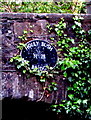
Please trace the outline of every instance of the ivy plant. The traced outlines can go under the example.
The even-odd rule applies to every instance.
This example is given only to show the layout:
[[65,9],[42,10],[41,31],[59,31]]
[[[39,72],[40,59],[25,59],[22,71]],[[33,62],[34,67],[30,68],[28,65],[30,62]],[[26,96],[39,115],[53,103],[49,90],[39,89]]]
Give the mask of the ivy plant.
[[[61,74],[68,82],[67,92],[67,96],[65,100],[60,100],[60,104],[58,104],[52,105],[52,109],[58,113],[62,114],[65,113],[70,118],[76,118],[77,120],[86,119],[91,119],[91,74],[91,45],[90,41],[91,37],[91,30],[85,31],[82,26],[83,17],[76,16],[74,17],[73,18],[73,24],[71,27],[72,33],[74,35],[69,37],[69,35],[67,32],[67,24],[64,19],[62,17],[59,23],[54,25],[53,29],[51,27],[50,25],[47,25],[47,30],[48,28],[50,33],[52,29],[54,31],[57,37],[57,41],[56,45],[58,49],[57,51],[58,53],[59,58],[58,62],[56,66],[52,71],[52,69],[48,67],[48,71],[40,71],[37,69],[31,70],[29,66],[29,61],[24,60],[20,55],[17,55],[10,59],[12,60],[9,61],[14,62],[14,63],[17,69],[18,69],[24,74],[34,75],[40,82],[45,83],[43,87],[44,90],[43,95],[45,95],[48,97],[51,92],[57,90],[57,83],[56,83],[52,81],[56,78],[54,77],[57,76]],[[24,31],[24,35],[19,37],[22,41],[26,41],[27,37],[26,36],[27,33],[28,32]],[[27,45],[22,42],[16,47],[21,50]],[[46,82],[47,80],[51,80],[50,84],[46,86]],[[52,41],[55,38],[51,38]],[[40,100],[44,97],[42,96]]]
[[[47,70],[43,71],[37,69],[39,68],[31,69],[30,68],[30,64],[28,63],[31,63],[27,60],[26,60],[23,58],[22,57],[20,54],[23,49],[26,48],[27,36],[27,34],[31,31],[28,31],[24,30],[23,33],[23,35],[17,37],[22,40],[21,41],[17,46],[18,51],[19,49],[19,53],[10,59],[10,62],[14,64],[17,70],[19,70],[22,74],[23,75],[24,75],[29,78],[35,76],[38,81],[38,82],[42,83],[43,91],[44,89],[42,97],[38,100],[38,101],[42,99],[43,99],[44,96],[49,97],[52,92],[52,91],[56,91],[57,90],[57,86],[56,82],[53,82],[52,79],[55,78],[55,74],[57,74],[57,71],[54,70],[53,72],[52,69],[54,69],[48,66],[46,66],[47,68]],[[49,84],[46,84],[47,82],[48,79]]]
[[67,89],[67,99],[65,100],[60,100],[61,102],[60,104],[52,105],[53,110],[58,112],[59,113],[63,113],[63,110],[71,118],[73,118],[73,115],[77,120],[86,119],[91,119],[91,46],[90,42],[91,34],[91,30],[87,31],[83,30],[81,22],[83,19],[83,18],[76,16],[74,18],[73,16],[74,23],[72,26],[72,30],[75,35],[75,38],[69,38],[67,34],[65,34],[66,26],[66,24],[63,19],[60,20],[62,21],[58,23],[55,28],[55,31],[58,36],[58,41],[57,43],[59,47],[60,53],[61,54],[63,54],[63,58],[61,60],[61,58],[59,59],[58,68],[62,71],[63,75],[69,83],[69,85]]

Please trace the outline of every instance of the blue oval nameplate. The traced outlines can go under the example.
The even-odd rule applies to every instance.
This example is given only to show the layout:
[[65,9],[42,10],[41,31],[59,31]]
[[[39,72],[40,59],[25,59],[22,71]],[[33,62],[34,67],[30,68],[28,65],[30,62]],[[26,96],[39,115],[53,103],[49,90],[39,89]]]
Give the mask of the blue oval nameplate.
[[47,66],[52,67],[52,68],[56,65],[57,59],[57,53],[55,48],[47,42],[43,40],[33,40],[31,41],[26,43],[26,48],[23,48],[22,53],[21,51],[21,56],[26,60],[31,61],[29,62],[30,66],[31,69],[35,69],[38,68],[38,70],[44,71],[42,70],[47,70]]

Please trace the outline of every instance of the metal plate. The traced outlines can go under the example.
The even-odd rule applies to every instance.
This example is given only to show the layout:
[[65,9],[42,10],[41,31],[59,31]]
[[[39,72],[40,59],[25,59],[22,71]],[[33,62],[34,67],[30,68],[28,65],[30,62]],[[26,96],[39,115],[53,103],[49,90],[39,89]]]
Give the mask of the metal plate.
[[57,59],[57,53],[55,48],[47,42],[43,40],[33,40],[31,41],[26,43],[26,48],[23,49],[21,53],[21,56],[26,60],[30,61],[30,68],[33,69],[38,68],[38,70],[47,70],[47,67],[46,66],[52,67],[52,68],[56,65]]

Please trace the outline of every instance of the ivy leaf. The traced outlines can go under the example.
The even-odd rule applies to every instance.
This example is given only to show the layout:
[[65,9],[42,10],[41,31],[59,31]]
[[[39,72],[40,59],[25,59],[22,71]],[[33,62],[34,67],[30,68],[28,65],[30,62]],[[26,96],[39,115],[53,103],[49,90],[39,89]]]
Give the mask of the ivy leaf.
[[86,98],[84,101],[83,99],[83,104],[87,104],[87,100],[88,101]]
[[55,92],[58,88],[57,87],[53,87],[53,89]]
[[67,101],[66,105],[67,103],[67,107],[68,106],[72,105],[72,102],[71,101]]
[[23,73],[26,73],[26,70],[23,70]]
[[72,108],[74,110],[76,110],[77,106],[76,108],[76,105],[73,105]]
[[41,81],[39,82],[45,82],[47,80],[44,78],[39,80]]
[[12,59],[11,57],[10,62],[13,62],[13,58]]
[[75,20],[75,24],[80,27],[81,27],[81,23],[76,21]]
[[59,109],[58,108],[57,113],[60,113],[62,111]]
[[66,89],[70,91],[73,90],[75,89],[72,87],[69,87]]
[[29,32],[25,30],[24,29],[23,33],[26,34]]
[[77,27],[74,25],[71,27],[74,29]]
[[56,109],[52,109],[52,111],[56,111]]
[[58,105],[52,105],[51,107],[57,108]]
[[26,44],[22,43],[18,43],[20,44],[16,47],[21,50],[25,47],[26,47]]
[[72,78],[73,77],[68,77],[68,79],[71,83],[73,81]]
[[21,65],[17,65],[17,69],[20,69],[21,67]]
[[77,88],[78,85],[75,83],[73,85],[74,88]]
[[89,78],[88,82],[91,84],[91,78]]
[[79,74],[75,73],[75,77],[78,77],[78,75]]
[[22,39],[22,36],[18,36],[19,39]]
[[80,34],[82,34],[86,31],[82,30],[78,32],[82,33]]
[[76,110],[76,111],[81,114],[83,112],[79,109]]
[[64,70],[66,69],[63,64],[61,67],[61,70],[65,71]]
[[74,40],[75,39],[70,39],[70,40],[72,43],[73,45],[75,43]]
[[53,85],[57,85],[57,83],[55,82],[50,83]]
[[74,94],[69,94],[68,97],[72,100],[74,98]]
[[59,104],[60,107],[64,107],[64,104]]
[[59,61],[58,64],[61,65],[63,64],[63,61]]
[[63,73],[64,77],[67,77],[67,72],[66,71]]
[[70,109],[67,109],[66,111],[67,115],[70,111]]
[[76,104],[77,103],[80,105],[82,101],[81,99],[77,100]]

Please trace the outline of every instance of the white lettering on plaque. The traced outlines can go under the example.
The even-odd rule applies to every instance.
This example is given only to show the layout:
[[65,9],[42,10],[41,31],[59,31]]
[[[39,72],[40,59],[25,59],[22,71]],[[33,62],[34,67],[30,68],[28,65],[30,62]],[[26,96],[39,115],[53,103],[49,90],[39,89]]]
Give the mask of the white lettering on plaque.
[[21,54],[24,59],[29,61],[30,67],[31,69],[35,69],[37,68],[39,70],[47,70],[47,67],[45,66],[54,67],[57,61],[57,53],[54,47],[47,42],[42,40],[34,40],[26,43],[26,47],[23,49]]

